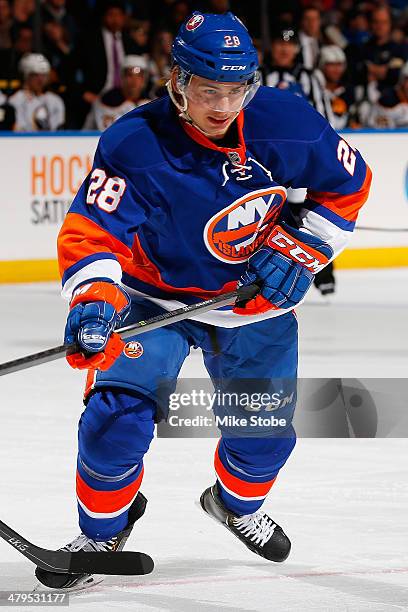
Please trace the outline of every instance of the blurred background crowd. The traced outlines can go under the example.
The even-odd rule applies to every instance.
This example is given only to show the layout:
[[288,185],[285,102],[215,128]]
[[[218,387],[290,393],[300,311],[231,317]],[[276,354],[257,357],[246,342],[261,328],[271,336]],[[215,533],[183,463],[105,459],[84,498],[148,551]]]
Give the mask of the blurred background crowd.
[[193,10],[220,13],[231,10],[247,25],[258,50],[263,84],[288,90],[305,97],[324,115],[336,129],[369,127],[378,128],[408,127],[408,0],[258,0],[132,0],[0,0],[0,129],[22,131],[70,129],[103,130],[122,114],[164,93],[171,66],[171,44],[178,27]]

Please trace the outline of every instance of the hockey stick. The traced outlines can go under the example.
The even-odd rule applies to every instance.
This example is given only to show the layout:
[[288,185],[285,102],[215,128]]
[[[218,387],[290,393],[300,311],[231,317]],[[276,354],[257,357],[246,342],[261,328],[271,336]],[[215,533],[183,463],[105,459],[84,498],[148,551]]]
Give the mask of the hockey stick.
[[13,547],[36,565],[44,570],[58,573],[85,574],[126,575],[141,575],[151,573],[154,568],[153,559],[147,554],[140,552],[105,552],[101,553],[95,552],[77,552],[71,553],[67,551],[57,550],[57,551],[41,548],[31,543],[9,527],[4,522],[0,521],[0,536]]
[[[244,302],[255,296],[259,291],[259,287],[255,285],[241,287],[234,291],[217,296],[208,300],[163,313],[149,319],[132,324],[116,330],[120,335],[122,339],[137,335],[190,318],[196,314],[201,314],[219,307],[233,304],[235,301],[240,302]],[[81,352],[77,345],[65,345],[63,344],[55,347],[4,363],[0,364],[0,376],[32,367],[38,365],[56,360],[68,354]]]

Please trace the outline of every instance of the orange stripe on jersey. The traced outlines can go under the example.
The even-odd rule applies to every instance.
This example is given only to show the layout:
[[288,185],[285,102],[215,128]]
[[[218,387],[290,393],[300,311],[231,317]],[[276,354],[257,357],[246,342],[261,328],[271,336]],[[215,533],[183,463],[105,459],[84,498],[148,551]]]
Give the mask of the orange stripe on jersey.
[[141,246],[139,238],[135,234],[132,250],[97,224],[84,216],[77,213],[68,213],[58,237],[58,247],[59,265],[61,277],[67,269],[85,257],[98,253],[113,253],[117,258],[124,272],[146,283],[168,292],[193,294],[204,300],[235,289],[237,281],[230,281],[218,290],[207,290],[197,287],[186,287],[178,288],[168,284],[162,279],[160,271],[157,267],[148,257]]
[[227,282],[224,286],[217,290],[207,290],[197,287],[186,287],[178,288],[168,284],[162,279],[160,271],[154,263],[149,260],[140,243],[138,236],[136,235],[132,249],[133,253],[133,261],[128,261],[122,266],[125,272],[141,281],[154,286],[167,292],[180,293],[186,293],[190,295],[194,295],[204,300],[236,289],[237,281],[233,281]]
[[216,473],[222,484],[232,492],[243,497],[255,497],[266,496],[277,477],[269,481],[262,483],[246,482],[228,472],[222,463],[218,453],[218,445],[214,457],[214,464]]
[[68,213],[58,236],[58,253],[60,273],[62,278],[65,271],[80,260],[90,255],[103,252],[112,253],[116,255],[123,269],[126,262],[132,258],[131,250],[127,246],[97,224],[84,216],[77,213]]
[[139,490],[143,476],[144,468],[143,468],[137,479],[132,483],[121,489],[114,491],[98,491],[87,485],[78,472],[76,476],[76,490],[78,498],[84,505],[88,509],[92,512],[105,513],[112,513],[120,510],[131,502]]
[[310,190],[309,189],[307,194],[312,200],[325,207],[348,221],[356,221],[358,214],[358,212],[368,198],[372,177],[372,173],[369,167],[367,167],[365,179],[359,191],[348,195],[343,195],[335,193],[325,192],[321,192]]

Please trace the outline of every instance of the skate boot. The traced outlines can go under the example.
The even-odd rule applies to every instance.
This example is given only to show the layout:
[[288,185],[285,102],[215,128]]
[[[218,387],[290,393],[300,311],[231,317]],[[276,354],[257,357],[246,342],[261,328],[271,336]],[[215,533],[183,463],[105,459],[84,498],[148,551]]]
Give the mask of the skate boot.
[[335,293],[335,281],[333,263],[329,263],[326,267],[315,275],[314,282],[315,287],[319,290],[322,296],[329,296]]
[[[128,523],[124,530],[106,541],[95,541],[82,533],[76,538],[61,549],[71,552],[77,552],[81,551],[88,552],[120,551],[123,549],[136,521],[144,514],[147,502],[147,498],[139,491],[129,510]],[[102,578],[96,579],[95,576],[88,574],[66,574],[47,571],[37,567],[35,571],[35,575],[41,584],[53,589],[70,590],[76,590],[83,589],[101,582]]]
[[203,492],[200,499],[200,503],[204,511],[227,528],[253,552],[271,561],[280,562],[285,561],[290,552],[291,544],[289,539],[280,526],[275,523],[267,514],[260,510],[252,514],[239,516],[228,510],[224,505],[219,495],[217,483]]

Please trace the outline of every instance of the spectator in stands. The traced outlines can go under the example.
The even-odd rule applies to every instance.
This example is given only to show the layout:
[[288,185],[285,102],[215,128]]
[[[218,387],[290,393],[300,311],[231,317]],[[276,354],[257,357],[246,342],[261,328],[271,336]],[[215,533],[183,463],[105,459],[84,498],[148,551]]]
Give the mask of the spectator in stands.
[[369,23],[366,12],[358,8],[348,14],[348,20],[346,25],[343,30],[343,33],[350,45],[361,45],[367,42],[370,38]]
[[321,29],[321,20],[320,11],[316,8],[310,7],[305,9],[302,14],[299,32],[299,37],[301,60],[304,67],[310,70],[317,67],[322,36]]
[[168,25],[170,29],[173,33],[177,32],[179,28],[186,18],[191,14],[191,9],[188,1],[182,0],[175,0],[171,6],[168,21]]
[[346,127],[352,126],[355,109],[355,97],[353,85],[347,83],[345,79],[345,74],[347,66],[346,55],[342,49],[334,45],[322,46],[320,53],[319,67],[324,77],[324,89],[330,101],[333,114],[332,126],[337,130],[341,130]]
[[139,56],[147,53],[149,48],[149,36],[151,25],[148,20],[135,20],[137,19],[129,21],[129,34],[133,41],[135,45],[135,50]]
[[35,11],[35,0],[14,0],[13,5],[13,17],[15,25],[18,28],[22,26],[26,26],[33,27],[33,15]]
[[33,51],[33,32],[31,28],[27,26],[21,26],[17,32],[14,44],[11,48],[5,49],[0,49],[0,72],[1,88],[8,91],[9,93],[13,92],[21,86],[20,73],[18,68],[20,60],[24,55]]
[[289,90],[295,94],[305,96],[315,108],[332,123],[333,119],[330,102],[324,92],[324,84],[321,73],[316,70],[309,70],[297,61],[299,50],[299,43],[294,29],[276,31],[272,36],[271,50],[269,64],[269,66],[267,61],[265,67],[266,76],[265,85]]
[[56,71],[59,81],[66,81],[63,75],[65,64],[71,51],[71,44],[69,31],[62,23],[56,20],[48,20],[44,23],[43,30],[43,47],[44,53],[50,61],[52,68]]
[[408,45],[397,43],[392,40],[392,20],[389,8],[384,5],[372,11],[370,20],[371,38],[362,45],[351,45],[346,51],[354,85],[358,108],[357,114],[361,125],[369,125],[373,107],[378,101],[384,90],[394,86],[397,82],[400,69],[408,58]]
[[136,45],[125,30],[126,22],[126,14],[124,4],[121,0],[108,0],[104,5],[102,10],[101,25],[95,31],[85,33],[81,44],[79,58],[79,68],[83,71],[84,83],[84,89],[83,98],[88,105],[92,104],[97,98],[99,94],[121,85],[121,65],[125,56],[134,52]]
[[121,116],[139,106],[150,101],[143,94],[147,80],[147,62],[144,57],[135,55],[125,56],[122,66],[122,82],[120,87],[109,90],[94,102],[91,110],[84,125],[84,130],[91,130],[95,129],[102,131],[108,127]]
[[14,44],[14,50],[16,55],[20,60],[23,55],[33,52],[33,31],[31,27],[27,26],[21,26],[18,30],[16,36]]
[[365,69],[368,82],[375,82],[379,93],[388,87],[395,85],[398,79],[399,72],[404,63],[408,60],[408,45],[405,43],[401,44],[397,43],[392,40],[392,19],[389,7],[383,6],[372,11],[370,27],[371,25],[372,38],[362,46],[362,62]]
[[[8,95],[20,87],[18,65],[23,55],[34,52],[33,33],[33,15],[37,1],[41,8],[42,51],[52,65],[51,85],[63,95],[68,115],[65,125],[70,129],[81,128],[94,100],[119,84],[121,63],[125,55],[144,55],[152,75],[147,91],[160,96],[171,66],[170,49],[173,31],[192,9],[220,13],[230,10],[241,16],[255,37],[261,38],[260,4],[237,0],[0,0],[0,88]],[[265,52],[265,63],[262,68],[263,82],[269,85],[287,88],[308,98],[317,109],[337,125],[347,121],[347,125],[371,125],[373,120],[373,106],[392,91],[401,91],[398,76],[400,69],[408,59],[408,0],[365,0],[357,3],[353,0],[286,0],[282,3],[268,2],[270,27],[280,24],[281,30],[295,31],[295,24],[300,23],[300,41],[278,41],[274,33],[271,52],[258,46],[259,53]],[[346,78],[352,83],[354,92],[343,79],[336,87],[333,71],[339,70],[342,62],[318,62],[322,44],[337,45],[345,51],[347,59]],[[349,100],[353,92],[355,98],[355,113],[350,111]],[[348,106],[346,121],[342,101]],[[388,4],[392,7],[393,25]],[[320,25],[324,14],[324,28]],[[346,89],[338,96],[341,88]],[[321,72],[315,68],[320,65]]]
[[161,95],[157,93],[162,89],[169,78],[172,62],[172,57],[171,53],[173,38],[172,32],[164,29],[157,32],[153,41],[153,46],[151,54],[151,62],[149,68],[153,83],[152,96]]
[[14,130],[15,124],[15,112],[14,107],[9,104],[5,95],[0,90],[0,131],[10,131]]
[[370,126],[378,128],[391,128],[408,127],[408,61],[401,70],[399,79],[397,85],[384,91],[379,100],[374,106],[368,122]]
[[51,67],[47,59],[42,54],[28,54],[21,59],[19,67],[23,77],[23,88],[12,95],[9,99],[9,103],[14,107],[16,115],[15,130],[20,132],[57,130],[62,128],[65,120],[65,110],[63,102],[59,96],[46,90]]
[[5,49],[10,49],[12,45],[12,31],[13,21],[12,17],[11,8],[8,0],[0,0],[0,50]]
[[61,29],[66,32],[65,38],[72,40],[76,37],[77,29],[74,19],[68,12],[66,6],[66,0],[44,0],[41,9],[41,14],[43,26],[45,28],[47,23],[59,24]]

